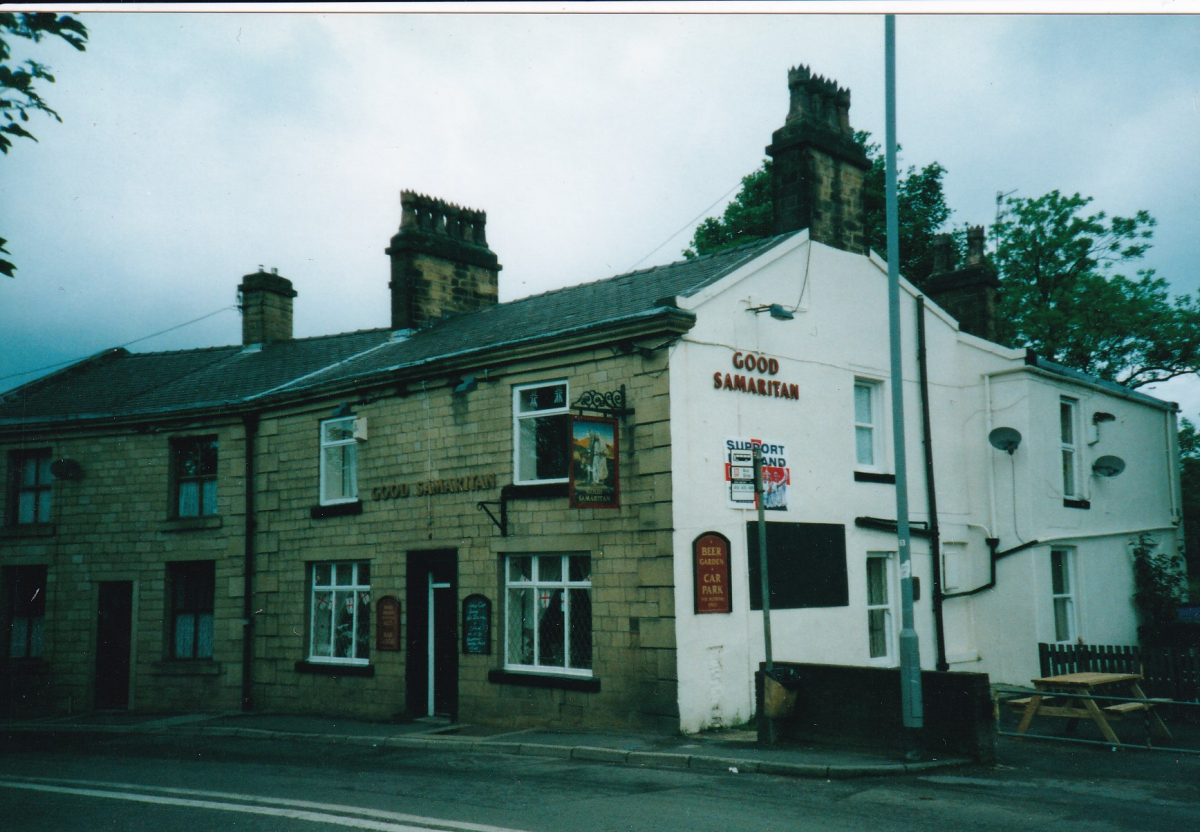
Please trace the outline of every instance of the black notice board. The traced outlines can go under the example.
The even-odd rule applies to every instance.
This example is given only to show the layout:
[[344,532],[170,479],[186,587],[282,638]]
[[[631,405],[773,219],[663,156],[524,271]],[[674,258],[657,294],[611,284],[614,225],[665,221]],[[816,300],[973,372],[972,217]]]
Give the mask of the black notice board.
[[486,655],[490,654],[491,602],[488,598],[480,594],[471,594],[462,601],[462,653],[469,654]]
[[[771,609],[787,609],[848,606],[848,586],[845,535],[845,526],[836,524],[766,522]],[[749,521],[747,527],[749,585],[751,609],[762,610],[761,574],[759,566],[757,521]]]

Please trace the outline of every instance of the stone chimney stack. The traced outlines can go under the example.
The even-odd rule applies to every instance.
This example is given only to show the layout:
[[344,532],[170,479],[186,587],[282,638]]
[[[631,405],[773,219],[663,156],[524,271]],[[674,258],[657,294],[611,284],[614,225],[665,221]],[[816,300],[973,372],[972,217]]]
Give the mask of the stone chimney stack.
[[488,247],[485,235],[486,214],[409,191],[401,191],[402,216],[399,230],[385,251],[391,258],[391,325],[393,330],[416,329],[428,326],[443,316],[473,311],[498,303],[498,274],[501,268],[496,256]]
[[261,344],[271,341],[291,340],[293,336],[293,299],[297,294],[289,280],[280,276],[272,269],[269,274],[260,268],[258,272],[245,276],[238,288],[240,309],[242,314],[243,345]]
[[961,330],[994,342],[997,337],[997,307],[1000,282],[996,268],[986,261],[984,253],[984,230],[982,226],[968,227],[966,261],[960,268],[956,263],[956,255],[951,236],[947,234],[936,235],[934,246],[934,271],[924,285],[926,295],[958,320]]
[[849,123],[850,92],[800,66],[789,71],[790,108],[783,127],[775,131],[766,152],[772,157],[772,200],[776,235],[808,227],[812,240],[854,253],[867,254],[863,201],[864,178],[871,165],[864,151],[854,142],[854,132]]

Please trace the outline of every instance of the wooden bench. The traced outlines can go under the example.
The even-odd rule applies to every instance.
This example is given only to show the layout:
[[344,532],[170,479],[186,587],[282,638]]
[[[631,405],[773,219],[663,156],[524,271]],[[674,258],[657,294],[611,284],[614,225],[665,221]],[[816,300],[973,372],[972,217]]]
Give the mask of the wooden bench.
[[1171,700],[1155,699],[1151,699],[1141,702],[1124,702],[1106,706],[1102,710],[1112,717],[1118,719],[1125,716],[1150,710],[1158,704],[1162,704]]
[[[1007,705],[1017,710],[1023,710],[1032,702],[1032,697],[1023,697],[1019,698],[1006,700]],[[1050,696],[1043,696],[1040,703],[1044,706],[1056,702],[1056,697]]]

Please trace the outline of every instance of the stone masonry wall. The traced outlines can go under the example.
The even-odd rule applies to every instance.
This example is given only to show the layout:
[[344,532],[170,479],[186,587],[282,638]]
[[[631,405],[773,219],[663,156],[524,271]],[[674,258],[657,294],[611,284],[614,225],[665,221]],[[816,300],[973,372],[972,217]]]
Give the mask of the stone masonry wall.
[[[0,465],[8,466],[10,449],[51,448],[53,458],[71,458],[81,463],[82,477],[52,482],[51,522],[47,528],[7,527],[0,531],[0,565],[45,565],[47,569],[43,663],[49,670],[48,696],[35,709],[48,713],[90,710],[94,699],[97,600],[100,581],[133,581],[133,625],[130,707],[150,711],[221,710],[239,707],[242,627],[243,444],[241,423],[224,423],[123,433],[72,433],[44,440],[28,435],[21,443],[0,436]],[[212,661],[171,661],[169,603],[166,597],[167,562],[207,560],[215,561],[214,646]],[[169,488],[170,437],[209,435],[218,436],[218,516],[172,521]],[[6,670],[17,686],[24,670],[14,661]]]

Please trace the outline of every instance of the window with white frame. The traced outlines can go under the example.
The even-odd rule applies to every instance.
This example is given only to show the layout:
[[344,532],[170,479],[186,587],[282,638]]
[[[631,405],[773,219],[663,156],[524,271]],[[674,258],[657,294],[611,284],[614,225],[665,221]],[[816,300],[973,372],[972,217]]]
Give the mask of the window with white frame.
[[203,561],[175,562],[167,565],[172,634],[170,654],[173,659],[211,659],[213,654],[213,613],[215,589],[215,561]]
[[592,621],[590,556],[577,554],[554,554],[550,555],[509,555],[506,564],[506,602],[505,667],[516,670],[535,670],[577,675],[592,675]]
[[883,467],[883,455],[881,414],[882,384],[876,380],[856,379],[854,385],[854,412],[856,459],[857,467],[861,469],[879,469]]
[[888,552],[868,552],[866,565],[867,591],[867,612],[869,657],[877,663],[890,663],[895,657],[895,622],[893,582],[894,556]]
[[1062,643],[1075,641],[1078,632],[1075,605],[1073,552],[1069,549],[1056,549],[1051,549],[1051,587],[1054,627],[1054,637],[1056,642]]
[[50,470],[51,454],[49,449],[10,452],[9,459],[9,522],[16,525],[49,523],[50,519],[52,474]]
[[354,435],[355,416],[327,420],[321,423],[320,476],[320,500],[322,505],[351,502],[357,499],[357,442]]
[[370,625],[370,566],[368,562],[327,562],[311,564],[310,631],[309,662],[367,664],[369,659]]
[[6,567],[3,572],[5,595],[3,614],[8,632],[8,659],[34,659],[43,656],[43,642],[47,572],[47,567],[39,565]]
[[566,482],[568,474],[569,431],[568,394],[567,381],[516,386],[514,390],[514,478],[516,483]]
[[1063,491],[1065,498],[1072,498],[1077,496],[1077,457],[1076,426],[1077,404],[1075,400],[1064,397],[1060,399],[1060,425]]
[[171,441],[172,467],[175,517],[192,517],[217,514],[217,438],[213,436],[198,437],[177,438]]

